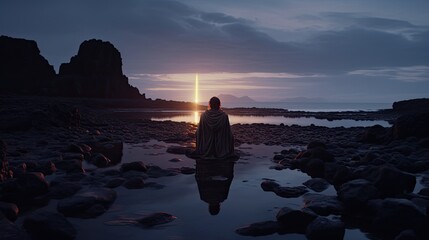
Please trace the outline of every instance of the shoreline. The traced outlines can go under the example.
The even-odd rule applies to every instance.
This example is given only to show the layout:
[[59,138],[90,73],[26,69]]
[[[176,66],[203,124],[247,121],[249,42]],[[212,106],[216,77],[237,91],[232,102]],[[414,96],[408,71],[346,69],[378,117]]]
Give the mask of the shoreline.
[[[124,165],[121,161],[124,149],[124,143],[137,144],[154,140],[180,145],[165,149],[169,153],[183,155],[195,145],[196,124],[168,121],[160,122],[141,119],[135,114],[130,113],[126,118],[112,114],[112,108],[101,105],[99,100],[93,105],[82,99],[18,97],[10,98],[1,97],[0,140],[7,144],[4,153],[14,177],[1,183],[0,190],[7,189],[12,192],[2,192],[3,201],[16,203],[23,212],[39,208],[52,199],[60,199],[59,202],[72,205],[80,195],[80,189],[103,188],[91,194],[99,195],[108,198],[110,202],[103,206],[103,212],[84,212],[82,216],[96,217],[108,210],[117,195],[113,189],[120,186],[136,188],[145,187],[143,177],[149,172],[154,178],[177,174],[177,170],[162,169],[155,166],[145,166],[143,161],[132,165],[133,173],[124,172]],[[418,219],[418,225],[426,222],[429,199],[427,192],[429,188],[429,137],[401,137],[399,131],[406,131],[409,125],[397,126],[386,128],[379,126],[368,127],[334,128],[310,126],[259,124],[233,124],[232,128],[236,149],[243,144],[282,146],[284,150],[278,153],[266,153],[272,157],[273,168],[280,171],[286,169],[298,169],[314,179],[322,178],[336,189],[338,196],[334,196],[336,211],[328,213],[344,217],[357,217],[353,209],[372,207],[374,211],[398,218],[400,223],[390,223],[390,229],[377,230],[376,225],[368,231],[383,236],[399,235],[399,230],[421,230],[405,224],[409,219],[400,217],[413,209],[417,209],[412,217]],[[279,198],[286,195],[285,188],[267,180],[262,182],[261,186],[264,191],[273,191]],[[421,176],[424,187],[419,193],[413,193],[417,175]],[[252,233],[254,225],[250,224],[246,228],[238,230],[238,234],[246,235]],[[121,165],[120,169],[102,174],[104,166]],[[76,108],[80,109],[79,125],[70,114]],[[256,109],[255,112],[286,114],[284,111]],[[40,185],[21,186],[23,177]],[[59,176],[48,182],[44,176],[56,172]],[[331,201],[321,194],[319,204],[326,205]],[[396,206],[390,213],[383,213],[386,204]],[[305,150],[290,149],[290,146],[308,146]],[[187,174],[195,170],[188,167],[179,170]],[[84,164],[90,164],[95,167],[91,170],[85,171]],[[318,217],[326,216],[316,210],[318,205],[312,209]],[[364,223],[359,222],[358,228],[366,232]],[[364,222],[372,218],[370,214],[364,213]],[[385,112],[372,115],[361,115],[367,117],[376,117]],[[57,193],[59,187],[68,189],[64,192]],[[71,213],[65,210],[63,214],[68,218]],[[389,112],[383,118],[394,118]],[[411,126],[420,126],[410,122]],[[20,216],[17,212],[15,218]]]

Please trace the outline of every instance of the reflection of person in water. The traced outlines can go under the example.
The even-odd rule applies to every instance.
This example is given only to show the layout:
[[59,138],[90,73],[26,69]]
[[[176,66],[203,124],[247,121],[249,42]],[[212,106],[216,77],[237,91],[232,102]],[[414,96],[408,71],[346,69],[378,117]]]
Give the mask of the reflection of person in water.
[[201,115],[196,135],[196,151],[193,153],[194,157],[206,159],[224,159],[234,157],[234,140],[229,121],[228,115],[220,109],[221,105],[220,99],[216,97],[212,97],[209,102],[209,109]]
[[196,171],[195,176],[197,183],[200,195],[201,200],[209,204],[209,211],[211,215],[217,215],[220,211],[220,205],[223,201],[227,199],[229,191],[230,186],[233,179],[233,173],[234,161],[214,161],[196,160]]

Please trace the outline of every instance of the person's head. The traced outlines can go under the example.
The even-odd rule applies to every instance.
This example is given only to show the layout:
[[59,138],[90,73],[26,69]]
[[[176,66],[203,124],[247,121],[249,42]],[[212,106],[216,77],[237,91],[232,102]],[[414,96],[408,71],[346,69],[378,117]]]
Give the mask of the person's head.
[[220,211],[220,203],[212,203],[210,204],[209,205],[209,211],[211,215],[217,215]]
[[210,109],[219,110],[221,105],[221,102],[219,98],[217,97],[212,97],[209,102],[209,107]]

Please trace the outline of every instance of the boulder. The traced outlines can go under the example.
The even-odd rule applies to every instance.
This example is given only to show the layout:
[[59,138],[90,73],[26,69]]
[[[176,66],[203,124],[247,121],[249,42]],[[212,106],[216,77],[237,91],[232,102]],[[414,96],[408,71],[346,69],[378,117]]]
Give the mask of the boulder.
[[143,178],[141,177],[135,177],[127,180],[123,183],[123,186],[128,189],[140,189],[145,187],[145,183]]
[[47,194],[49,198],[54,199],[61,199],[69,197],[73,195],[80,190],[81,190],[82,187],[80,183],[72,182],[60,182],[50,187],[48,194]]
[[379,169],[378,177],[375,179],[374,184],[379,190],[382,196],[385,197],[394,196],[400,194],[413,192],[414,188],[416,184],[416,177],[410,174],[401,171],[393,167],[384,166]]
[[54,86],[55,72],[53,66],[49,64],[47,60],[42,56],[36,42],[35,41],[15,38],[4,36],[0,36],[0,93],[39,94],[55,94]]
[[304,209],[309,209],[315,213],[319,215],[326,216],[333,214],[334,215],[340,215],[343,211],[344,207],[341,201],[340,202],[337,196],[331,196],[313,193],[308,193],[303,196],[304,207],[305,205]]
[[0,212],[0,234],[1,232],[0,239],[3,240],[30,240],[30,237],[18,226],[10,221]]
[[78,193],[72,197],[64,199],[59,201],[57,206],[57,210],[62,213],[67,217],[88,218],[93,218],[98,216],[104,213],[116,199],[116,191],[106,188],[93,188]]
[[23,222],[23,226],[30,235],[35,239],[58,239],[71,240],[76,237],[76,230],[70,222],[61,214],[43,211],[37,211],[32,214],[26,217]]
[[337,192],[338,197],[344,204],[344,205],[350,209],[355,210],[365,206],[369,200],[379,198],[380,196],[378,189],[374,185],[368,181],[364,179],[358,179],[342,184]]
[[281,223],[281,231],[287,233],[305,233],[305,231],[309,223],[310,224],[316,217],[317,219],[317,215],[311,211],[307,210],[300,210],[292,209],[288,207],[284,207],[282,208],[281,208],[276,217],[278,222]]
[[144,227],[149,228],[159,225],[168,223],[173,221],[178,218],[168,213],[160,212],[156,212],[158,213],[153,213],[147,216],[140,218],[136,220],[138,224]]
[[90,162],[96,166],[102,168],[102,167],[106,167],[110,165],[111,160],[107,158],[107,157],[100,153],[96,153],[95,155],[91,156],[91,158]]
[[317,192],[321,192],[327,189],[330,185],[328,181],[322,178],[313,178],[309,180],[308,180],[302,184],[312,190]]
[[338,220],[331,220],[327,218],[321,217],[319,217],[309,224],[306,230],[306,235],[307,239],[312,240],[327,240],[325,239],[334,240],[341,240],[344,238],[345,230],[345,224]]
[[147,173],[149,177],[154,178],[170,176],[174,176],[178,174],[176,171],[167,169],[163,169],[158,166],[157,166],[154,165],[149,167]]
[[9,221],[13,222],[17,219],[19,211],[18,207],[13,203],[4,202],[0,202],[0,214],[3,214]]
[[253,223],[247,226],[241,227],[235,230],[239,235],[248,236],[262,236],[269,235],[273,234],[277,232],[279,228],[279,224],[277,222],[273,221],[265,221],[263,222]]
[[148,169],[142,161],[134,161],[136,162],[124,163],[121,166],[121,171],[124,172],[130,171],[132,170],[134,171],[147,172]]
[[123,178],[114,178],[110,180],[104,185],[104,187],[111,188],[115,188],[121,186],[125,181],[125,179]]
[[298,197],[308,192],[308,190],[303,186],[287,187],[283,187],[281,186],[277,183],[273,181],[269,180],[266,180],[261,183],[261,188],[265,191],[270,191],[281,197],[288,198],[293,198]]
[[390,140],[391,130],[392,129],[385,128],[380,125],[377,124],[366,129],[363,133],[360,140],[365,143],[371,143],[380,144],[386,142]]
[[25,173],[21,174],[18,178],[8,180],[8,181],[1,183],[0,188],[0,200],[5,200],[3,201],[18,203],[19,206],[22,203],[31,204],[33,199],[38,196],[46,194],[49,188],[49,183],[45,179],[42,173],[36,172],[38,173]]
[[412,229],[417,232],[423,232],[425,227],[427,226],[427,219],[425,215],[412,201],[405,199],[386,198],[382,200],[380,199],[371,200],[367,203],[374,217],[371,223],[373,231],[378,234],[384,239],[392,239],[404,230]]
[[120,52],[109,42],[92,39],[83,42],[80,46],[77,55],[72,57],[69,63],[64,63],[60,66],[58,78],[61,88],[61,93],[66,96],[79,97],[116,98],[144,98],[139,92],[137,88],[131,86],[128,82],[128,78],[122,73],[122,61]]
[[424,111],[426,112],[421,112],[406,114],[396,119],[392,127],[393,131],[393,138],[403,139],[409,137],[413,137],[424,138],[429,137],[429,124],[427,124],[429,121],[429,108]]

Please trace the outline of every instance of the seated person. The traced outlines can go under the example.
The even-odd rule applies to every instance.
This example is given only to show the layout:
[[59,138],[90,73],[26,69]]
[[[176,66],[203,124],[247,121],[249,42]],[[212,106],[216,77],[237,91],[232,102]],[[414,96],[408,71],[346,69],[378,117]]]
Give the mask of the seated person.
[[220,109],[221,105],[220,99],[216,97],[212,97],[209,102],[209,109],[204,112],[201,116],[196,134],[196,151],[192,154],[193,156],[205,159],[223,159],[236,157],[234,154],[234,139],[231,130],[228,115]]

